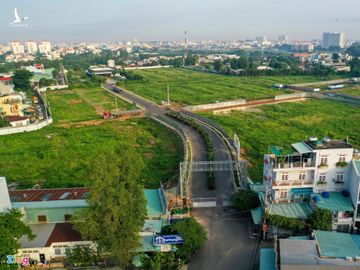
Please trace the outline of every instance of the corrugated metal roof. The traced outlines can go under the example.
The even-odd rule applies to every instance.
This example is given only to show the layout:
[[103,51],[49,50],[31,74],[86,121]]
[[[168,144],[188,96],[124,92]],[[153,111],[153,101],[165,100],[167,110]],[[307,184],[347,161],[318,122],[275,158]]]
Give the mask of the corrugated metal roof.
[[260,251],[260,265],[259,270],[275,270],[275,253],[273,248],[261,248]]
[[320,256],[339,258],[353,257],[354,258],[360,256],[360,249],[356,243],[353,239],[351,234],[345,233],[335,232],[321,231],[315,230],[314,233],[319,246]]
[[354,165],[356,169],[358,175],[360,175],[360,160],[353,160]]
[[148,216],[158,216],[163,214],[163,212],[161,204],[159,197],[158,189],[146,189],[145,191],[145,195],[147,202],[147,212]]
[[292,218],[307,219],[309,215],[313,212],[313,210],[309,203],[281,203],[277,204],[272,204],[270,207],[270,211],[268,212],[272,215],[277,215],[284,216]]
[[329,198],[324,198],[323,196],[319,195],[318,196],[320,200],[321,201],[317,202],[317,207],[324,209],[326,209],[333,212],[340,211],[354,211],[350,197],[345,197],[340,193],[342,192],[329,192]]
[[[47,200],[45,201],[68,200],[74,200],[85,199],[83,194],[89,194],[90,188],[58,188],[60,189],[56,189],[22,190],[15,190],[9,191],[10,198],[12,202],[31,202],[42,201]],[[64,197],[64,195],[66,192],[68,196]]]
[[295,150],[301,154],[304,154],[313,152],[313,150],[308,146],[304,143],[302,142],[298,143],[296,143],[292,144],[292,146]]

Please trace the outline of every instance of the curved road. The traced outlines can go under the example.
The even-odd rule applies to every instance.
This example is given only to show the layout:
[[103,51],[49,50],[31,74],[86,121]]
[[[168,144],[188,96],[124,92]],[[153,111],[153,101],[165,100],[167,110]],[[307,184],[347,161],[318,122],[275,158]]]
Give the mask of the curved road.
[[[192,172],[190,183],[190,198],[216,197],[219,207],[211,208],[198,208],[192,211],[192,215],[205,227],[208,235],[208,239],[205,244],[198,253],[194,255],[188,265],[188,269],[195,270],[227,270],[240,269],[244,270],[251,269],[251,259],[255,246],[255,239],[250,238],[249,229],[250,219],[222,206],[223,199],[229,198],[234,190],[233,183],[232,172],[223,171],[219,172],[215,172],[216,182],[216,190],[210,192],[207,187],[207,172]],[[200,134],[188,126],[169,117],[168,120],[175,122],[184,132],[190,141],[192,146],[192,161],[207,161],[207,150],[203,139]],[[126,90],[122,89],[121,93],[115,93],[107,86],[109,92],[129,101],[134,102],[145,109],[152,116],[160,116],[165,117],[166,110],[162,107],[135,94]],[[219,135],[210,129],[204,126],[211,136],[215,151],[215,159],[218,161],[231,160],[227,147]]]

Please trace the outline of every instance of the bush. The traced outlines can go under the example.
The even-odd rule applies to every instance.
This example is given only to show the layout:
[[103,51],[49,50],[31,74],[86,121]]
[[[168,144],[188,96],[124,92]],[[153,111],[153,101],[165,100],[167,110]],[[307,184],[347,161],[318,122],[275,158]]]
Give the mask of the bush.
[[249,190],[241,190],[236,193],[232,195],[232,200],[236,208],[241,211],[248,211],[259,206],[260,202],[257,193],[253,191]]
[[310,224],[312,228],[312,229],[317,230],[330,231],[332,226],[332,215],[330,211],[326,209],[316,209],[310,216]]
[[286,216],[275,215],[265,214],[265,215],[267,222],[273,225],[280,227],[280,228],[292,230],[299,231],[303,230],[305,227],[305,222],[301,220],[294,218],[284,217]]

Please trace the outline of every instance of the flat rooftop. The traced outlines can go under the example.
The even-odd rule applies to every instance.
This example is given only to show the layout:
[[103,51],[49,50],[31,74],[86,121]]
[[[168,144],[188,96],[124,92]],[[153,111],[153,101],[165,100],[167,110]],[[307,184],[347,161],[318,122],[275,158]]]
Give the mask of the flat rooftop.
[[314,211],[309,203],[279,203],[277,204],[271,204],[269,214],[274,215],[286,216],[286,217],[302,219],[307,219],[309,215]]
[[321,231],[315,230],[314,232],[315,238],[318,243],[319,248],[320,256],[326,257],[341,258],[351,257],[355,258],[360,256],[360,251],[359,242],[356,241],[356,236],[354,240],[351,234],[345,233],[335,232]]
[[308,146],[315,150],[320,149],[349,149],[354,148],[348,142],[340,140],[317,140],[311,141],[309,140],[305,142]]
[[11,202],[33,202],[49,201],[80,200],[85,200],[87,196],[88,196],[90,192],[90,188],[60,188],[58,189],[39,189],[17,190],[13,190],[9,191],[10,198]]
[[145,189],[145,195],[147,202],[147,212],[148,216],[158,216],[163,214],[163,208],[162,208],[160,199],[159,194],[159,190],[157,189]]
[[326,209],[332,212],[343,211],[354,211],[350,197],[344,197],[341,192],[328,192],[329,194],[329,198],[325,198],[320,194],[315,195],[320,199],[320,201],[316,203],[317,207],[324,209]]

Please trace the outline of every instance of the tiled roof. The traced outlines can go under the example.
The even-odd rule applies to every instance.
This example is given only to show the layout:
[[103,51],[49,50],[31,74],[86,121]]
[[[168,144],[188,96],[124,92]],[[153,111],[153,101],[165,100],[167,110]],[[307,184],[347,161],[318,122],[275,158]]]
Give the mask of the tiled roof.
[[51,234],[46,243],[46,246],[49,247],[52,243],[61,242],[71,242],[80,241],[82,240],[81,236],[79,232],[75,230],[73,225],[69,223],[57,223],[54,228]]
[[86,199],[86,198],[90,191],[90,188],[63,188],[59,189],[50,189],[28,190],[15,190],[9,191],[11,202],[32,202],[45,201],[68,200],[77,200]]

